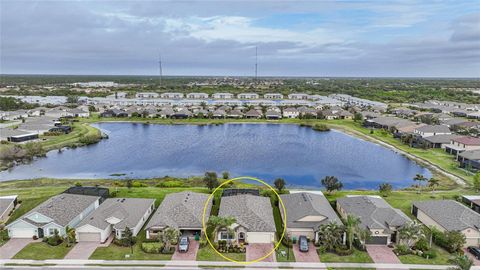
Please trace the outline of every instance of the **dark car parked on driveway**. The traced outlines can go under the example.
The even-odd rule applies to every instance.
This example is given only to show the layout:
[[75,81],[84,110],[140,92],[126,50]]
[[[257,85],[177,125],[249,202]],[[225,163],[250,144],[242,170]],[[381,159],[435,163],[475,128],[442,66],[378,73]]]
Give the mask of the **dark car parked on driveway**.
[[183,236],[180,238],[179,245],[179,252],[187,252],[189,248],[189,238],[187,236]]
[[471,246],[467,248],[469,252],[475,256],[475,258],[479,259],[480,261],[480,248],[478,247]]
[[299,239],[299,250],[302,252],[308,252],[309,248],[308,244],[308,240],[307,240],[306,236],[300,236]]

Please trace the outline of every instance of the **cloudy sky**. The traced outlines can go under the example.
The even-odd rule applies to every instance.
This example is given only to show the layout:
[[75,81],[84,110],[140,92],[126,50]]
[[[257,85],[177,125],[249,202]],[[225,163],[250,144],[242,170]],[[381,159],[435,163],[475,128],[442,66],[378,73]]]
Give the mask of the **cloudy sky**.
[[252,1],[37,1],[0,0],[0,73],[49,74],[158,74],[158,58],[161,53],[165,75],[228,75],[249,76],[254,74],[255,50],[258,46],[259,76],[351,76],[480,77],[480,2],[476,0],[435,1],[431,0],[407,1],[281,1]]

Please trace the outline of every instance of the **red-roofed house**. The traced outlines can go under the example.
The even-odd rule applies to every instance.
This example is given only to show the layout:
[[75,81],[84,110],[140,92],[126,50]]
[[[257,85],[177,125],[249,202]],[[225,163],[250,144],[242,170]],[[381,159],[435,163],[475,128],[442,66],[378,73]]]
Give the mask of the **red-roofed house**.
[[480,138],[477,138],[469,136],[463,136],[465,137],[454,138],[452,139],[450,144],[446,145],[445,148],[446,152],[447,152],[454,155],[458,158],[458,154],[459,154],[465,151],[476,150],[480,150]]

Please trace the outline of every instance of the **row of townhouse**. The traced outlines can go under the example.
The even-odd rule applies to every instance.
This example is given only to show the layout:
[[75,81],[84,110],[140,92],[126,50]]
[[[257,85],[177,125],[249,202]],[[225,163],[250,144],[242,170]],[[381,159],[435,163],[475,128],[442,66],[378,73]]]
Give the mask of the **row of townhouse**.
[[[190,93],[186,94],[175,92],[167,93],[145,92],[140,92],[135,95],[136,98],[150,98],[173,99],[181,99],[185,98],[190,99],[208,99],[210,96],[206,93]],[[288,99],[301,100],[307,100],[314,99],[318,98],[318,95],[311,95],[303,93],[293,93],[288,95]],[[236,98],[241,99],[260,99],[260,95],[256,93],[240,93],[236,95]],[[230,93],[215,93],[211,95],[211,98],[216,99],[231,99],[235,98],[235,95]],[[284,99],[284,95],[280,93],[267,93],[263,95],[263,99],[278,100]]]
[[[205,233],[202,224],[208,220],[212,206],[212,202],[207,194],[186,191],[167,195],[155,210],[155,199],[129,198],[108,198],[108,189],[96,187],[73,187],[77,192],[67,191],[49,199],[6,226],[10,238],[26,238],[50,236],[58,232],[61,236],[65,235],[67,227],[75,228],[77,242],[105,242],[109,237],[122,238],[127,226],[136,236],[144,226],[147,239],[155,239],[167,228],[177,229],[184,235],[199,236]],[[342,226],[342,219],[346,219],[349,214],[359,218],[361,227],[369,231],[371,235],[364,244],[388,245],[399,241],[398,231],[412,220],[404,212],[390,206],[385,200],[378,196],[363,196],[349,195],[336,200],[336,212],[327,199],[319,192],[296,192],[280,195],[287,212],[280,211],[281,217],[287,225],[286,236],[294,240],[304,235],[316,243],[319,238],[319,226],[334,222]],[[236,221],[228,228],[219,228],[215,241],[221,240],[234,241],[238,243],[272,243],[278,240],[272,207],[269,197],[260,196],[259,190],[250,190],[226,189],[221,196],[218,217],[233,217]],[[428,227],[435,227],[442,231],[460,231],[466,236],[466,246],[480,246],[480,214],[472,209],[459,202],[451,200],[432,200],[430,201],[413,202],[411,210],[413,216]],[[477,199],[470,196],[464,196],[469,205]]]

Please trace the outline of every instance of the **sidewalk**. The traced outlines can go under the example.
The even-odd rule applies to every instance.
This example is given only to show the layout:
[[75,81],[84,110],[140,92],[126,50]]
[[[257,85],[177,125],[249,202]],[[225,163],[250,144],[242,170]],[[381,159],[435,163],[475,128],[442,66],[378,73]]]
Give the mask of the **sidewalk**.
[[[51,264],[57,266],[73,267],[90,266],[100,266],[104,264],[108,266],[116,265],[114,266],[148,267],[149,265],[159,267],[163,265],[168,269],[178,267],[202,268],[206,266],[217,267],[233,267],[238,266],[239,268],[246,267],[254,269],[258,268],[271,269],[277,268],[300,269],[326,269],[327,267],[336,268],[349,268],[354,269],[371,268],[394,269],[413,269],[444,270],[448,269],[452,265],[429,265],[407,264],[393,264],[359,263],[304,263],[294,262],[290,263],[286,262],[261,262],[249,264],[241,264],[230,262],[206,261],[152,261],[132,260],[128,261],[92,260],[46,260],[42,261],[28,260],[6,260],[0,260],[0,267],[4,267],[5,265],[12,266],[12,264],[26,265],[37,264]],[[470,270],[480,270],[480,266],[474,266]]]

